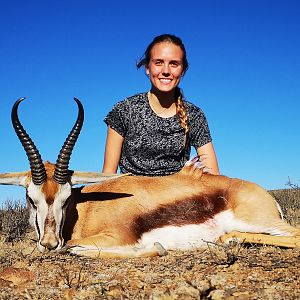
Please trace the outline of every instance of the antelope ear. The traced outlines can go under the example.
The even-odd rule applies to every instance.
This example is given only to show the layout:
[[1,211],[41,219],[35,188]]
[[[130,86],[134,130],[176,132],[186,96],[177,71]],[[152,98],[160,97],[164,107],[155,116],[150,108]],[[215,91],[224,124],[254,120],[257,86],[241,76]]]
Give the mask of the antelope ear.
[[27,170],[26,172],[22,172],[4,173],[0,174],[0,184],[5,185],[15,185],[22,186],[26,188],[29,177],[29,173]]
[[71,183],[72,185],[81,184],[96,183],[113,179],[125,176],[131,175],[130,173],[124,174],[108,174],[93,172],[88,172],[74,171],[70,171],[74,173],[71,174]]

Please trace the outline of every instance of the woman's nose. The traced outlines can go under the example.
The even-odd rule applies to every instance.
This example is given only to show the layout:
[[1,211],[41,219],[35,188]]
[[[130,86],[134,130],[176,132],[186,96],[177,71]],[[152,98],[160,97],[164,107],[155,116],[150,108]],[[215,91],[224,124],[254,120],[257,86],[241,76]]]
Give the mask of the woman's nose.
[[162,71],[162,75],[168,77],[166,76],[170,76],[170,70],[168,65],[166,64],[164,64],[163,67]]

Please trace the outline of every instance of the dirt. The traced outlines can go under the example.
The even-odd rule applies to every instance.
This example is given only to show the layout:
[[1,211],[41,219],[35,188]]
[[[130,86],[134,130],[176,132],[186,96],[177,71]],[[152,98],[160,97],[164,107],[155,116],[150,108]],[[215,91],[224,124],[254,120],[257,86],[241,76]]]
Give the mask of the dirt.
[[286,249],[274,247],[234,244],[227,246],[208,244],[205,248],[187,252],[177,251],[170,251],[167,256],[150,258],[110,259],[94,259],[75,256],[68,254],[50,252],[42,254],[37,251],[34,241],[28,238],[20,242],[12,244],[2,242],[0,250],[0,299],[148,299],[161,299],[165,300],[178,299],[300,299],[300,249]]

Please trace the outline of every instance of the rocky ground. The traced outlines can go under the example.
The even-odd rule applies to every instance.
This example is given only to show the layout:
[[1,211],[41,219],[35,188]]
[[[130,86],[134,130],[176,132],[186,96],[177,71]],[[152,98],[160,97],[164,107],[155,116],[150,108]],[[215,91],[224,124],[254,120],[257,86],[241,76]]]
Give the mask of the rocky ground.
[[14,244],[2,243],[0,253],[0,299],[148,299],[162,299],[166,300],[177,299],[300,299],[300,249],[285,249],[263,246],[245,246],[238,244],[226,246],[216,246],[208,244],[206,248],[189,252],[169,252],[168,256],[152,258],[108,259],[98,259],[82,258],[66,254],[57,254],[53,253],[39,254],[35,248],[35,243],[29,239]]

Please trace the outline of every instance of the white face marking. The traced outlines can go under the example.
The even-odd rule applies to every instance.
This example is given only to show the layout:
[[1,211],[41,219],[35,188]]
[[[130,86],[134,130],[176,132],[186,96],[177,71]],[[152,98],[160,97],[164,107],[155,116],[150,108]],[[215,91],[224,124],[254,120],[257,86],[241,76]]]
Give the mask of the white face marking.
[[31,181],[27,189],[27,193],[34,205],[34,207],[30,206],[30,214],[31,224],[35,228],[38,239],[37,246],[40,252],[44,252],[45,248],[40,243],[41,239],[44,235],[44,227],[45,221],[48,211],[48,206],[46,202],[45,196],[42,191],[42,185],[36,185],[32,183]]
[[67,201],[71,194],[71,185],[68,183],[61,185],[55,197],[53,205],[53,212],[56,223],[56,228],[55,232],[59,238],[59,244],[57,248],[58,249],[60,249],[63,245],[62,233],[63,225],[65,220],[67,205],[65,205],[66,201]]
[[[44,252],[45,248],[41,243],[46,244],[50,247],[54,247],[59,250],[63,245],[62,232],[63,222],[64,224],[66,206],[63,207],[66,201],[71,194],[71,186],[67,183],[63,185],[60,185],[58,190],[54,198],[53,204],[49,205],[46,201],[45,196],[42,191],[42,186],[36,185],[34,185],[31,181],[28,187],[27,193],[34,205],[34,208],[31,204],[30,209],[30,223],[35,229],[38,236],[38,243],[37,243],[39,251]],[[45,222],[47,217],[55,220],[45,228]],[[51,227],[52,224],[56,226],[55,227]]]

